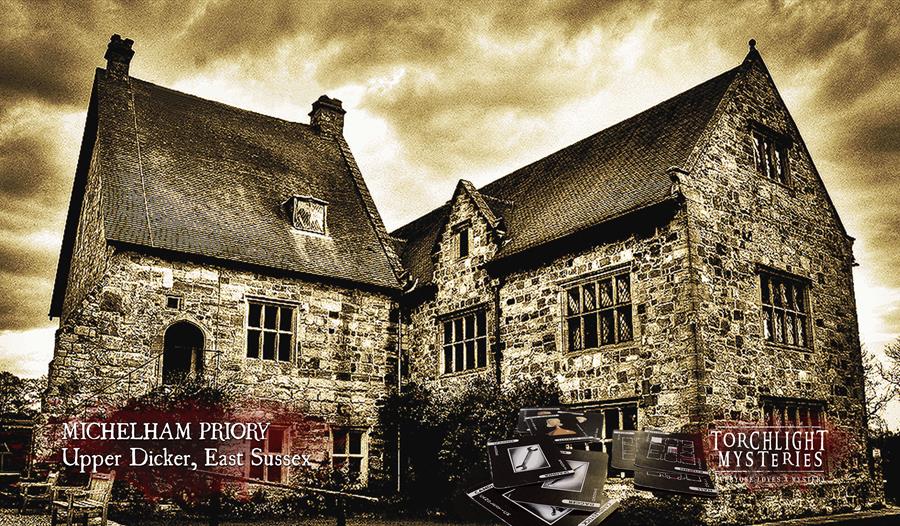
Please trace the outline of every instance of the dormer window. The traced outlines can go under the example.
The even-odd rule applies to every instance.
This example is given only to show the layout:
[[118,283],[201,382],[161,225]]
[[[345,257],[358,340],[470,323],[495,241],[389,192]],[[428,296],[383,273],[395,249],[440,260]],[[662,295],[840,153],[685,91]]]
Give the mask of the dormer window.
[[327,202],[310,196],[293,196],[287,202],[288,208],[288,212],[292,220],[293,227],[302,231],[324,235],[326,234],[327,216]]

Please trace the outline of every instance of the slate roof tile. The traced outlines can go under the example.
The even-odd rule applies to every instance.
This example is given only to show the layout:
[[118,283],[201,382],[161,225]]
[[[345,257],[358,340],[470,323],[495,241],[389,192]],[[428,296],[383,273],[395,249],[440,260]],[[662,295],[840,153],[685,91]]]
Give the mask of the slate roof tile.
[[[684,165],[738,71],[738,66],[634,116],[515,171],[483,187],[476,192],[504,222],[509,236],[494,258],[500,259],[536,248],[633,211],[657,204],[671,198],[671,181],[667,171],[670,167]],[[432,249],[449,212],[446,204],[392,232],[393,236],[403,240],[401,258],[407,269],[423,284],[431,282],[433,273]]]

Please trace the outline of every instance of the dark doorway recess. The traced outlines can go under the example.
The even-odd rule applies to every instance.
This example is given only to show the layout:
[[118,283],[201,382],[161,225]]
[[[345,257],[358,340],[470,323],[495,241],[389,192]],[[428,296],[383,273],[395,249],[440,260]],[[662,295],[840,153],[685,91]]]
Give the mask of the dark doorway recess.
[[165,332],[164,341],[163,366],[163,383],[168,384],[175,383],[198,376],[202,373],[203,360],[204,337],[201,330],[194,324],[187,322],[178,322],[169,327]]

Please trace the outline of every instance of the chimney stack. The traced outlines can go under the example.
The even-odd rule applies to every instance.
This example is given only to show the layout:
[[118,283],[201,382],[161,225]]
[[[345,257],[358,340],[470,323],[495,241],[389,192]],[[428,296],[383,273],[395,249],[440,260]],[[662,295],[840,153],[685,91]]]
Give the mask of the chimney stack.
[[129,75],[129,66],[134,53],[132,49],[133,39],[123,39],[117,34],[112,34],[104,57],[107,61],[107,74],[118,79],[127,79]]
[[345,110],[342,107],[342,102],[337,99],[331,98],[326,95],[321,95],[312,105],[312,110],[309,114],[310,118],[310,124],[316,131],[322,135],[332,137],[337,137],[342,136]]

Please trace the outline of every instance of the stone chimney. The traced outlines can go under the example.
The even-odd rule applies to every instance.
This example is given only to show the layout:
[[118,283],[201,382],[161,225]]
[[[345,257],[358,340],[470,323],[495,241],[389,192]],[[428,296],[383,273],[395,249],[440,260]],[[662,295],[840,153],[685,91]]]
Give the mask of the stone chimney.
[[337,99],[331,98],[326,95],[321,95],[312,105],[312,110],[309,114],[310,118],[310,124],[320,135],[337,137],[342,136],[343,125],[345,110],[343,110],[341,101]]
[[113,34],[110,39],[107,50],[104,57],[107,61],[107,74],[113,78],[122,79],[127,79],[129,75],[129,66],[134,53],[132,49],[133,39],[123,39],[117,34]]

